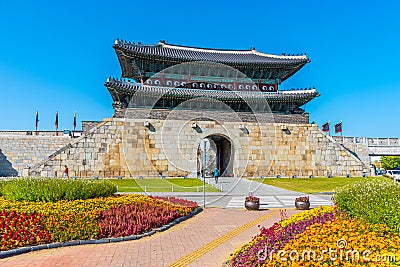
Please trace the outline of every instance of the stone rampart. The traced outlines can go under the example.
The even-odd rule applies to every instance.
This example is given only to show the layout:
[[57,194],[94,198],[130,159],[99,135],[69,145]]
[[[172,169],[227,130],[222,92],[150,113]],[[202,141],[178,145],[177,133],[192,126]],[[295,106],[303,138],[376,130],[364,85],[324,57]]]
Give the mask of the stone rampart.
[[32,168],[31,175],[51,177],[61,177],[64,164],[69,166],[71,176],[81,177],[94,176],[105,177],[118,176],[131,177],[170,176],[196,176],[199,171],[198,160],[198,148],[201,140],[206,137],[215,136],[223,137],[231,142],[232,150],[232,175],[247,177],[274,176],[290,177],[325,176],[329,175],[342,176],[349,174],[360,177],[367,168],[360,160],[342,146],[320,131],[317,125],[303,124],[262,123],[212,120],[220,115],[216,112],[210,115],[207,120],[188,120],[178,111],[175,117],[170,115],[168,120],[132,117],[110,119],[100,124],[62,150]]
[[0,176],[22,176],[24,168],[30,167],[46,158],[51,154],[68,144],[71,140],[71,138],[60,135],[61,136],[47,135],[34,135],[11,134],[4,134],[0,134]]
[[202,118],[203,120],[207,120],[207,118],[215,118],[216,114],[218,114],[217,121],[228,122],[269,122],[297,124],[309,124],[309,113],[299,114],[283,114],[264,112],[235,112],[232,110],[201,110],[179,109],[172,110],[166,109],[161,109],[131,108],[125,110],[121,116],[130,119],[150,119],[163,120],[170,119],[193,118]]
[[100,121],[82,121],[82,131],[85,132],[86,132],[95,127],[100,123],[102,122]]

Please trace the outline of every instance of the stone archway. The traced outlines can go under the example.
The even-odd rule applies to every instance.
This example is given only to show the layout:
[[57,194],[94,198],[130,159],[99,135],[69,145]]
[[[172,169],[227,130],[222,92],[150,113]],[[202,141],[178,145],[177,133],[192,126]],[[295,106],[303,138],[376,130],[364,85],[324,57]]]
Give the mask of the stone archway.
[[231,140],[224,136],[220,135],[210,135],[202,139],[198,148],[198,175],[204,174],[207,178],[213,176],[213,172],[215,168],[219,168],[220,176],[230,176],[233,174],[234,150]]

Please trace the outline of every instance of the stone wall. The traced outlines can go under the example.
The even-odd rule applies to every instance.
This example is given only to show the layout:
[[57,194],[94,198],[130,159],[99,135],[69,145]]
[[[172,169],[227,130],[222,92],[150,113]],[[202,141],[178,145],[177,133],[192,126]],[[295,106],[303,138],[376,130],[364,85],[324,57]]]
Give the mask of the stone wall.
[[95,127],[100,123],[102,122],[100,121],[82,121],[82,131],[85,132],[86,132]]
[[233,148],[232,162],[234,175],[246,177],[274,176],[278,175],[289,177],[295,175],[299,177],[312,175],[317,176],[326,176],[330,174],[337,176],[344,176],[349,173],[353,176],[361,176],[366,167],[360,160],[331,138],[322,133],[316,125],[309,124],[265,123],[226,121],[222,123],[217,118],[221,115],[216,112],[209,114],[208,120],[188,120],[181,112],[169,115],[169,120],[135,118],[131,117],[110,119],[102,123],[71,143],[70,147],[56,153],[40,164],[32,168],[31,174],[39,176],[62,176],[63,166],[68,164],[70,171],[70,175],[79,177],[94,176],[104,177],[119,176],[148,177],[161,176],[196,176],[198,172],[198,147],[202,139],[211,136],[221,136],[230,141]]
[[189,118],[202,118],[203,120],[207,120],[207,118],[215,118],[216,114],[218,114],[217,120],[225,122],[269,122],[297,124],[309,124],[309,113],[299,114],[285,114],[269,113],[265,112],[261,113],[243,112],[235,112],[232,110],[221,111],[211,110],[193,110],[175,109],[176,110],[161,109],[128,108],[129,109],[124,110],[124,114],[120,116],[130,119],[155,119],[159,120]]
[[369,166],[371,162],[370,155],[368,147],[368,145],[364,143],[349,143],[337,142],[339,143],[345,148],[351,152],[349,153],[351,153],[361,160],[367,166]]
[[31,168],[30,175],[34,176],[51,177],[62,177],[65,164],[69,169],[69,175],[72,177],[91,177],[95,176],[106,177],[129,176],[130,174],[124,161],[121,144],[124,123],[119,121],[106,120],[95,127],[89,130],[82,136],[73,140],[68,147],[64,148],[49,156],[47,160],[38,164]]
[[8,134],[4,133],[0,135],[0,176],[22,176],[24,168],[33,166],[35,164],[46,158],[51,154],[68,144],[71,140],[71,138],[62,136],[62,132],[60,136],[42,135],[30,135]]

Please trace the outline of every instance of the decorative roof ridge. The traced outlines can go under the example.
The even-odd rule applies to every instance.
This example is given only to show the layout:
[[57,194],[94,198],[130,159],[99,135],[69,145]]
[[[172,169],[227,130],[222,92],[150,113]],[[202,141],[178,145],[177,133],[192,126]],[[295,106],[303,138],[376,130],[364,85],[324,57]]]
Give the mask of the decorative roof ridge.
[[307,56],[306,54],[302,55],[283,55],[285,54],[279,55],[269,54],[257,51],[254,49],[252,49],[253,54],[259,55],[260,56],[276,58],[282,59],[305,59],[309,61],[310,61]]
[[106,80],[106,82],[122,82],[132,84],[140,84],[142,83],[138,83],[134,81],[131,80],[133,79],[121,78],[116,77],[112,76],[109,76]]
[[144,47],[153,47],[162,46],[159,44],[143,44],[140,42],[137,43],[123,40],[119,39],[116,39],[114,42],[114,46],[116,45],[123,46],[127,46]]
[[185,46],[170,44],[162,43],[160,43],[158,44],[166,48],[175,49],[185,50],[192,51],[200,52],[217,53],[225,53],[230,54],[234,53],[239,54],[253,54],[253,50],[240,50],[222,49],[202,48],[197,47]]
[[316,88],[299,88],[301,89],[284,90],[277,91],[280,92],[283,94],[294,94],[311,93],[315,93],[313,92],[317,93],[317,92]]
[[252,54],[268,58],[285,59],[304,59],[310,61],[306,54],[302,55],[284,55],[286,54],[279,55],[271,54],[258,51],[253,47],[247,50],[224,49],[206,48],[178,45],[172,44],[168,44],[162,40],[157,44],[140,44],[142,43],[135,44],[134,42],[130,42],[118,39],[116,39],[114,43],[116,45],[121,45],[150,47],[154,47],[161,46],[164,48],[176,49],[181,50],[200,52],[210,53],[233,54],[251,55]]

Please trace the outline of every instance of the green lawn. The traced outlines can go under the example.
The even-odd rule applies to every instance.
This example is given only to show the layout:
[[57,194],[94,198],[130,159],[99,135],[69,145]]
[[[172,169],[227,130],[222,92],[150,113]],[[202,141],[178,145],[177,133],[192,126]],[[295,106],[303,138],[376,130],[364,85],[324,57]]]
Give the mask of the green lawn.
[[389,178],[381,177],[371,177],[367,178],[359,177],[350,177],[352,178],[338,177],[329,178],[321,177],[315,178],[268,178],[262,179],[258,178],[250,179],[255,181],[274,186],[282,188],[289,190],[302,192],[310,194],[324,192],[334,192],[336,188],[353,183],[368,180],[386,180]]
[[[194,178],[189,178],[185,179],[181,178],[169,178],[165,179],[155,178],[146,178],[142,179],[108,179],[118,186],[118,192],[177,192],[203,192],[203,184],[201,180]],[[206,192],[219,192],[221,191],[207,184],[206,185]]]

